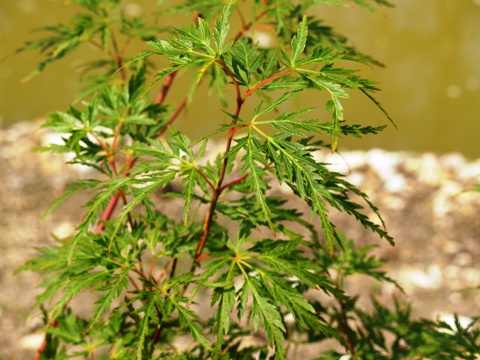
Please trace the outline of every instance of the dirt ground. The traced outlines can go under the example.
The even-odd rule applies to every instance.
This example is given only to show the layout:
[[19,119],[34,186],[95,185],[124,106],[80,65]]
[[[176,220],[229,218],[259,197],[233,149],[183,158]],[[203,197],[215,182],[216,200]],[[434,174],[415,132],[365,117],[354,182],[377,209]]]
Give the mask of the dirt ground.
[[[442,316],[446,319],[455,312],[467,319],[480,313],[480,290],[459,292],[463,288],[480,284],[480,220],[480,193],[461,191],[480,181],[480,161],[469,161],[457,153],[437,157],[433,154],[391,153],[379,150],[372,150],[367,152],[345,152],[340,156],[336,154],[319,155],[319,160],[330,163],[334,170],[347,174],[348,179],[369,195],[373,203],[378,206],[386,222],[389,233],[396,239],[396,246],[392,247],[382,240],[377,239],[342,214],[332,213],[335,224],[358,243],[378,243],[377,255],[388,260],[387,272],[405,288],[408,300],[414,301],[414,315],[432,318]],[[30,273],[14,274],[15,270],[34,254],[36,247],[51,243],[51,233],[69,234],[82,214],[81,204],[87,199],[80,196],[70,200],[40,224],[40,216],[62,193],[66,182],[89,175],[82,170],[65,166],[65,159],[48,153],[33,153],[32,149],[55,138],[51,135],[38,129],[38,123],[22,123],[0,131],[0,159],[2,166],[0,176],[0,359],[32,359],[42,335],[36,331],[41,322],[37,309],[32,310],[39,281],[37,275]],[[376,286],[361,277],[348,284],[353,293]],[[391,286],[375,290],[385,303],[392,302],[392,295],[398,295]],[[276,191],[289,196],[282,188]]]

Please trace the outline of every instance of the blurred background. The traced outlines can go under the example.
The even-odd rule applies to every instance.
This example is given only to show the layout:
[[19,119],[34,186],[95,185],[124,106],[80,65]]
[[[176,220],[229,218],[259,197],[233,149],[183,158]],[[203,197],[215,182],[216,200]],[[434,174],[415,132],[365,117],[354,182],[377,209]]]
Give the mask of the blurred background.
[[[339,148],[348,150],[378,148],[443,154],[455,151],[477,161],[471,167],[459,156],[446,156],[442,163],[429,154],[414,154],[408,158],[373,151],[368,158],[374,168],[367,177],[356,177],[374,182],[362,183],[362,188],[382,210],[390,232],[401,246],[381,249],[381,256],[391,261],[392,277],[408,287],[408,277],[413,280],[413,298],[425,317],[438,310],[469,315],[478,314],[479,293],[451,291],[476,284],[480,278],[477,260],[480,256],[478,194],[457,196],[460,191],[472,186],[472,179],[478,179],[480,159],[480,0],[391,0],[397,4],[395,8],[382,8],[379,15],[362,9],[319,7],[316,13],[338,32],[349,37],[360,50],[385,64],[386,68],[359,66],[362,76],[378,81],[382,91],[376,95],[398,125],[397,131],[373,104],[361,94],[353,92],[345,103],[346,119],[352,123],[389,126],[380,135],[357,139],[341,139]],[[10,276],[13,270],[25,262],[34,252],[33,247],[49,242],[51,229],[58,235],[72,230],[83,214],[82,203],[87,199],[77,198],[49,217],[43,226],[38,225],[39,217],[63,191],[66,182],[78,178],[80,174],[65,168],[63,158],[30,152],[44,140],[32,136],[34,124],[21,131],[5,131],[0,138],[0,254],[0,358],[30,359],[43,339],[42,333],[35,332],[40,319],[34,316],[25,323],[25,314],[34,302],[33,284],[38,285],[38,277],[30,273]],[[44,117],[48,112],[65,111],[74,97],[79,64],[95,55],[96,48],[84,46],[74,56],[63,59],[26,84],[20,85],[20,81],[36,67],[41,58],[36,52],[27,52],[10,57],[26,41],[40,38],[43,34],[31,29],[66,22],[78,9],[74,6],[66,6],[69,0],[0,0],[0,127]],[[218,123],[228,121],[226,117],[218,117],[218,102],[199,90],[189,111],[176,125],[192,137],[204,135]],[[126,0],[126,9],[132,15],[150,14],[149,6],[156,0]],[[175,81],[169,100],[183,98],[186,92],[180,81]],[[185,19],[167,19],[163,25],[178,24]],[[391,194],[385,194],[385,182],[395,185]],[[321,107],[315,114],[328,121],[328,116]],[[406,188],[398,189],[399,174]],[[353,227],[339,226],[356,232]],[[357,163],[360,170],[365,163]]]
[[[316,11],[326,24],[352,39],[359,49],[385,64],[386,68],[375,68],[361,67],[361,75],[378,81],[382,91],[377,97],[397,123],[398,131],[391,124],[379,136],[370,136],[363,139],[343,139],[340,143],[340,149],[365,149],[376,147],[392,150],[431,151],[436,153],[459,152],[471,159],[480,158],[480,0],[401,0],[396,2],[396,8],[382,8],[379,15],[362,9],[322,7]],[[44,73],[23,85],[19,83],[39,62],[38,53],[28,52],[11,57],[7,56],[29,39],[38,38],[42,34],[32,33],[32,29],[67,21],[68,17],[77,11],[76,6],[66,6],[66,0],[0,0],[0,59],[7,58],[0,66],[0,121],[2,126],[21,121],[39,118],[52,111],[65,110],[74,96],[77,74],[73,71],[91,49],[84,47],[75,57],[68,57],[47,69]],[[356,93],[345,103],[346,117],[350,122],[379,125],[388,124],[388,120],[360,93]],[[212,113],[212,102],[196,99],[190,112],[197,114],[203,110],[209,118]],[[129,1],[128,8],[136,14],[148,14],[148,1]],[[190,134],[203,133],[202,119],[196,119],[195,124],[202,127],[179,125]]]

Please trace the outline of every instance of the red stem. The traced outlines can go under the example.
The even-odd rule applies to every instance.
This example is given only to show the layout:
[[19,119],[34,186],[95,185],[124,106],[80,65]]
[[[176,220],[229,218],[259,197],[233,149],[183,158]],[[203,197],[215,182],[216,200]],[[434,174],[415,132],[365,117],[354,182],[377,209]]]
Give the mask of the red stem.
[[271,82],[276,78],[281,76],[291,71],[292,70],[288,68],[279,72],[264,80],[253,88],[249,90],[243,95],[242,100],[244,101],[253,93],[260,88],[267,84]]
[[244,175],[224,185],[220,188],[220,192],[222,192],[227,188],[232,186],[238,183],[239,183],[244,180],[248,177],[248,173]]
[[96,135],[92,132],[90,134],[95,138],[98,143],[102,148],[106,154],[108,163],[114,174],[117,175],[117,171],[115,162],[112,154],[113,152],[112,150],[108,150],[105,143]]
[[[42,343],[38,349],[37,352],[34,357],[33,360],[40,360],[41,356],[41,354],[45,352],[47,345],[47,337],[45,334],[45,337]],[[50,326],[55,327],[57,327],[58,323],[58,320],[54,320],[54,321],[50,323]]]
[[[170,257],[169,258],[164,266],[156,280],[157,284],[158,284],[162,281],[164,276],[166,272],[168,267],[173,260],[173,259],[174,258]],[[153,271],[153,267],[152,265],[150,276],[151,278]]]
[[[219,177],[217,185],[213,193],[209,209],[205,217],[202,236],[200,239],[195,252],[194,261],[191,268],[192,273],[197,266],[206,243],[210,230],[217,202],[220,195],[229,159],[227,155],[230,150],[233,138],[233,132],[229,132],[228,135],[225,151],[225,155]],[[237,121],[238,116],[241,110],[243,103],[241,96],[237,98],[237,107],[235,112],[235,116],[232,120],[231,125],[235,125]]]
[[[198,265],[209,234],[219,196],[224,189],[233,184],[229,183],[223,187],[223,183],[229,159],[228,154],[230,150],[235,131],[229,131],[225,150],[225,154],[218,182],[214,192],[213,193],[209,209],[205,217],[202,236],[200,239],[195,252],[194,261],[191,267],[191,272],[193,272]],[[275,79],[289,72],[292,69],[285,69],[266,79],[253,88],[247,91],[243,96],[237,97],[237,106],[234,117],[230,125],[235,126],[242,107],[246,99],[252,94],[263,86],[271,82]],[[244,179],[239,178],[238,181],[242,181]],[[235,183],[236,179],[232,182]],[[246,179],[247,175],[244,175]]]
[[171,85],[173,82],[175,78],[177,72],[176,71],[174,72],[169,74],[165,79],[162,89],[159,93],[155,101],[157,103],[162,103],[167,95]]
[[95,233],[96,234],[98,235],[104,230],[105,226],[105,221],[109,220],[112,214],[115,209],[117,204],[120,197],[121,190],[118,190],[116,195],[112,197],[105,210],[103,214],[102,215],[101,219],[97,226]]
[[115,60],[117,66],[120,70],[121,77],[123,81],[125,81],[127,77],[125,68],[123,66],[122,55],[123,55],[119,50],[115,35],[113,29],[110,28],[110,30],[111,36],[110,36],[114,50],[114,56],[113,54],[114,62]]
[[130,38],[127,38],[123,45],[122,49],[119,54],[122,58],[123,57],[132,39],[132,38],[128,37]]
[[230,69],[228,67],[221,59],[217,59],[216,62],[220,64],[224,69],[232,80],[234,84],[236,90],[237,96],[237,104],[240,100],[241,102],[241,91],[237,81],[236,80],[234,75]]
[[276,28],[272,25],[261,25],[257,26],[251,28],[255,31],[256,30],[273,30]]
[[[118,190],[116,195],[112,197],[103,214],[102,215],[101,220],[98,224],[95,232],[97,235],[101,233],[104,229],[105,227],[105,221],[109,220],[111,217],[115,209],[118,202],[118,200],[123,193],[121,190]],[[128,171],[133,167],[137,159],[133,158],[128,162],[124,173],[120,177],[124,177],[128,175]]]
[[165,125],[158,133],[157,138],[161,137],[164,134],[168,127],[168,125],[171,125],[177,118],[186,106],[187,102],[187,101],[186,97],[171,116],[167,123]]
[[196,168],[196,172],[204,179],[212,190],[213,191],[215,191],[215,186],[213,184],[201,171]]
[[140,290],[140,289],[137,284],[135,280],[130,276],[128,277],[130,282],[137,291]]
[[146,276],[143,271],[139,270],[138,269],[134,267],[132,270],[134,272],[140,276],[140,277],[146,281],[150,280]]
[[[251,28],[254,23],[263,17],[268,14],[268,10],[264,10],[255,16],[254,20],[243,26],[242,28],[236,36],[235,35],[234,41],[236,41],[240,38]],[[264,5],[268,5],[268,1],[264,1]],[[272,5],[273,8],[276,5]]]
[[120,133],[121,128],[123,123],[123,121],[119,121],[119,122],[117,125],[113,139],[111,147],[111,155],[113,155],[115,151],[116,144],[118,140]]

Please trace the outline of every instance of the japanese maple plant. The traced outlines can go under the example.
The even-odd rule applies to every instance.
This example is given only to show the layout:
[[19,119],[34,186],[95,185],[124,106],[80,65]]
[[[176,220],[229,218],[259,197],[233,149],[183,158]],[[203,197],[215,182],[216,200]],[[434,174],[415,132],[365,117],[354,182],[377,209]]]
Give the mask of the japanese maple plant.
[[[380,65],[377,61],[358,51],[347,38],[335,32],[314,15],[326,5],[355,6],[378,12],[378,6],[392,6],[387,0],[257,0],[253,1],[187,0],[177,6],[151,1],[151,18],[126,16],[122,0],[71,0],[80,12],[66,24],[46,27],[47,37],[27,43],[20,51],[40,49],[43,59],[30,77],[87,43],[98,58],[85,63],[79,96],[67,111],[51,113],[44,127],[61,134],[62,144],[53,144],[40,150],[71,154],[70,163],[89,166],[96,175],[72,183],[45,216],[67,198],[83,190],[92,195],[72,237],[54,239],[53,245],[43,248],[21,269],[37,271],[43,280],[37,302],[45,317],[45,340],[35,355],[36,359],[295,359],[304,345],[332,340],[311,356],[320,359],[381,359],[418,353],[417,338],[409,338],[409,332],[389,328],[392,322],[410,324],[408,309],[387,310],[375,302],[375,313],[367,314],[356,306],[357,296],[347,294],[343,286],[346,278],[358,272],[382,281],[395,282],[379,269],[383,262],[368,254],[370,247],[356,248],[330,220],[329,208],[344,212],[393,245],[393,241],[384,228],[365,216],[364,207],[380,215],[365,193],[315,158],[316,151],[335,151],[341,136],[363,136],[381,131],[386,124],[363,126],[345,122],[342,102],[352,94],[364,96],[375,104],[388,124],[390,117],[375,98],[376,83],[359,75],[358,67]],[[218,109],[215,121],[208,122],[201,114],[186,111],[199,92],[211,92],[211,107]],[[190,138],[178,130],[178,121],[205,122],[202,129],[210,129],[197,138]],[[89,315],[79,313],[71,300],[86,291],[95,307]],[[172,16],[191,22],[174,28],[160,26]],[[318,92],[317,103],[303,108],[298,101],[307,90],[312,100]],[[306,215],[291,206],[290,198],[297,198],[310,208]],[[173,97],[168,92],[180,84],[188,93]],[[268,45],[257,42],[258,31],[271,37]],[[283,199],[276,190],[281,185],[292,193]],[[385,341],[384,331],[393,333],[393,346]],[[132,52],[133,44],[144,46],[144,52]],[[210,156],[213,143],[222,150]]]

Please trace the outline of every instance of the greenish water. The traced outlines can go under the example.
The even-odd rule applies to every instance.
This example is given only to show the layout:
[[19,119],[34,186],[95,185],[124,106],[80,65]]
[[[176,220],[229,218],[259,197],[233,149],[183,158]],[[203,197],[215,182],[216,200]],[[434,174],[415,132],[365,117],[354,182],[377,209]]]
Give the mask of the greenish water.
[[[373,14],[360,9],[322,7],[318,11],[338,32],[348,35],[360,49],[386,64],[386,68],[362,68],[362,75],[377,80],[382,91],[377,96],[398,124],[398,131],[390,125],[381,135],[368,137],[362,140],[346,139],[340,142],[340,148],[352,149],[378,147],[391,150],[431,151],[439,153],[458,151],[472,158],[480,157],[480,0],[398,0],[396,8],[383,10],[383,15]],[[82,59],[88,57],[89,49],[85,49],[75,58],[67,58],[27,84],[19,85],[19,81],[34,68],[39,58],[32,52],[9,58],[0,65],[0,118],[4,124],[40,117],[51,111],[64,110],[73,96],[76,76],[73,71]],[[0,58],[11,53],[25,41],[36,35],[29,31],[34,28],[62,22],[75,11],[75,7],[65,7],[65,0],[0,0]],[[189,113],[206,114],[203,118],[198,118],[191,124],[178,125],[192,135],[204,134],[215,125],[227,120],[218,117],[217,104],[199,91]],[[389,123],[376,108],[360,94],[354,94],[345,104],[347,121],[364,123],[383,124]],[[134,11],[148,12],[144,5],[149,1],[130,1],[130,8]],[[172,93],[182,94],[186,90],[177,87]],[[321,108],[317,114],[327,117]]]

